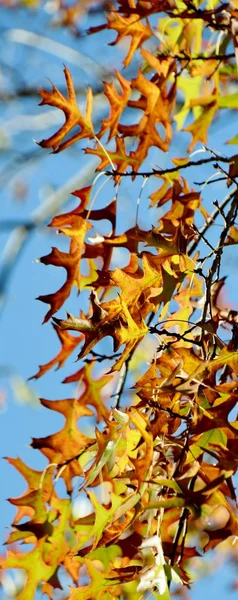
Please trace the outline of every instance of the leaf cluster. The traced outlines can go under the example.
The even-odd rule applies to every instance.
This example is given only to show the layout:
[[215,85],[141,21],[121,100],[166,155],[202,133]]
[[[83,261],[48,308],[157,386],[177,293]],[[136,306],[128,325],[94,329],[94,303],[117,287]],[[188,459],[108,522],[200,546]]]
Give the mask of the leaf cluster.
[[[223,248],[227,244],[237,244],[237,156],[224,157],[210,151],[209,158],[193,161],[189,155],[199,142],[207,143],[208,130],[221,110],[238,108],[238,93],[226,94],[226,86],[236,78],[235,54],[238,39],[234,27],[237,10],[220,2],[206,3],[173,0],[148,2],[125,0],[108,7],[106,21],[90,30],[89,34],[99,34],[103,28],[117,33],[113,44],[129,42],[123,64],[129,68],[136,56],[139,65],[133,78],[116,70],[112,80],[104,82],[104,93],[108,103],[108,114],[95,132],[92,90],[88,88],[85,114],[78,107],[72,76],[68,68],[64,68],[67,92],[64,96],[53,84],[51,91],[41,90],[41,105],[55,106],[64,113],[65,123],[59,130],[38,144],[57,154],[80,140],[89,140],[84,152],[98,156],[98,170],[105,179],[113,178],[116,193],[105,208],[94,209],[94,185],[75,191],[80,204],[71,211],[54,217],[49,225],[69,240],[68,252],[55,247],[39,262],[65,268],[65,281],[60,289],[38,298],[49,306],[45,321],[52,319],[61,347],[56,357],[40,367],[34,377],[39,378],[54,366],[61,367],[78,347],[80,368],[65,378],[64,384],[77,382],[75,397],[62,400],[40,400],[44,409],[58,412],[65,418],[62,429],[46,437],[34,438],[31,444],[47,458],[46,470],[34,471],[19,458],[7,460],[25,477],[27,488],[23,495],[9,500],[18,508],[8,542],[12,547],[1,560],[2,569],[23,569],[27,573],[24,587],[18,596],[20,600],[33,600],[38,587],[52,599],[55,589],[64,587],[64,572],[72,580],[67,599],[94,600],[124,598],[139,600],[148,592],[155,598],[169,599],[171,581],[182,590],[190,585],[189,566],[192,559],[237,535],[238,526],[233,478],[237,468],[235,406],[237,402],[238,361],[237,356],[237,312],[221,305],[219,299],[225,280],[220,275]],[[151,176],[156,188],[150,196],[151,206],[160,209],[160,217],[145,231],[139,226],[136,212],[134,226],[118,235],[117,226],[120,207],[120,184],[125,176],[134,184],[141,176],[143,184],[138,202],[142,204],[143,185]],[[221,205],[216,205],[212,216],[206,211],[200,191],[191,188],[183,174],[184,170],[210,161],[232,189]],[[177,128],[189,141],[186,157],[172,157],[171,168],[142,171],[152,147],[165,154],[170,148]],[[78,315],[55,316],[69,297],[75,285],[79,294]],[[88,515],[75,515],[71,497],[76,491],[79,499],[86,493],[91,507]],[[224,224],[217,246],[213,248],[206,236],[218,215],[222,215]],[[113,267],[113,252],[119,248],[127,249],[130,258],[125,268]],[[96,418],[96,428],[88,436],[79,423],[83,417]],[[88,310],[84,313],[80,307],[80,293],[88,289]],[[108,235],[97,234],[100,222],[106,219],[111,227]],[[55,486],[59,478],[65,482],[65,498],[59,497]],[[221,48],[209,40],[211,32],[223,34]],[[209,253],[202,259],[197,247],[205,240]],[[95,364],[104,366],[103,371],[95,370]],[[123,123],[127,110],[131,118]]]

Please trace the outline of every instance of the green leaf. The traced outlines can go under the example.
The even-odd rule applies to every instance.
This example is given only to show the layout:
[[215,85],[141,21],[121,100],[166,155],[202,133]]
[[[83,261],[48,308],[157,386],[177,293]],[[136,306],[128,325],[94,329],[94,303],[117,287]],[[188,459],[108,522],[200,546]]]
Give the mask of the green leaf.
[[215,359],[211,362],[209,366],[209,370],[214,371],[214,368],[216,371],[224,366],[229,365],[233,370],[236,376],[237,374],[238,376],[238,355],[237,351],[229,351],[225,346],[220,353],[219,357]]
[[121,547],[115,544],[107,547],[99,547],[94,550],[87,555],[87,558],[93,561],[98,560],[102,563],[107,573],[109,570],[110,562],[114,562],[118,557],[122,555],[122,552]]
[[[181,130],[189,114],[191,109],[190,104],[191,99],[199,97],[199,93],[202,79],[201,76],[198,76],[191,78],[180,76],[178,79],[178,87],[183,93],[185,97],[185,101],[183,107],[179,111],[174,117],[174,119],[177,123],[178,130]],[[201,111],[200,107],[194,107],[193,110],[194,116],[198,118]]]
[[90,538],[94,538],[93,545],[93,550],[96,548],[99,541],[105,528],[110,525],[117,510],[121,505],[124,499],[113,493],[111,495],[111,508],[105,508],[93,492],[88,492],[88,496],[90,501],[93,506],[95,512],[94,517],[94,524],[90,526],[82,524],[76,525],[76,528],[80,535],[79,540],[78,549],[80,549]]
[[187,462],[191,462],[198,457],[204,452],[204,448],[209,449],[209,444],[223,444],[225,447],[227,443],[227,437],[223,430],[216,428],[217,429],[212,429],[203,433],[199,439],[199,441],[191,445],[188,454],[187,458]]
[[90,600],[94,599],[103,600],[111,600],[113,597],[113,590],[115,590],[115,586],[120,583],[120,580],[115,578],[114,576],[110,577],[109,575],[104,573],[97,569],[92,561],[87,558],[79,560],[86,568],[91,581],[88,585],[82,586],[78,588],[70,588],[70,600]]
[[99,460],[89,472],[88,477],[86,474],[86,477],[85,486],[89,486],[96,478],[99,473],[102,469],[104,465],[112,460],[115,454],[116,449],[121,440],[122,435],[118,435],[118,436],[117,440],[113,441],[114,440],[109,440],[106,446],[102,455]]
[[182,493],[181,489],[175,480],[171,479],[161,478],[157,478],[150,482],[151,483],[156,484],[156,485],[164,487],[168,487],[181,494]]
[[221,108],[234,109],[238,109],[238,94],[237,92],[233,94],[229,94],[225,96],[219,96],[218,101],[218,107]]

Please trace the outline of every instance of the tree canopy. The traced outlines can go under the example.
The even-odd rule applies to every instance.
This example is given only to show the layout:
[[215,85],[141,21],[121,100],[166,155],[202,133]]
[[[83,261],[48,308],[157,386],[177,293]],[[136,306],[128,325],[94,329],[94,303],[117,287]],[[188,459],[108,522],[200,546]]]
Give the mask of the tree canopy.
[[[191,565],[222,543],[230,553],[238,532],[234,478],[237,467],[237,423],[235,419],[238,367],[238,312],[224,295],[225,279],[222,268],[225,246],[237,244],[238,161],[233,146],[238,143],[238,133],[226,139],[225,154],[207,146],[209,130],[217,125],[224,111],[231,120],[238,107],[237,77],[238,11],[237,2],[162,0],[123,0],[113,3],[60,0],[54,10],[58,27],[69,28],[77,38],[81,14],[93,14],[93,23],[87,31],[99,48],[106,41],[110,63],[110,47],[118,44],[123,54],[121,70],[112,68],[98,84],[106,102],[106,111],[99,124],[96,112],[97,94],[89,84],[82,109],[77,97],[77,81],[67,64],[62,71],[62,91],[55,86],[54,77],[39,90],[40,106],[57,108],[64,117],[63,125],[39,142],[40,152],[68,153],[73,145],[80,142],[80,152],[97,157],[96,172],[89,185],[71,191],[75,198],[74,209],[53,216],[47,226],[59,232],[58,242],[39,262],[64,269],[65,279],[62,286],[38,298],[48,306],[43,322],[51,321],[61,346],[57,354],[32,376],[36,379],[67,362],[69,373],[63,384],[75,383],[75,395],[65,399],[40,399],[46,413],[52,410],[64,416],[63,428],[48,436],[32,439],[31,445],[46,458],[46,467],[38,472],[19,458],[7,458],[25,479],[27,488],[21,496],[9,499],[17,510],[7,542],[10,547],[1,559],[2,570],[22,569],[25,573],[24,585],[17,596],[21,600],[34,600],[38,589],[51,599],[59,588],[68,600],[154,599],[167,600],[173,595],[185,599],[192,580]],[[72,500],[74,495],[86,494],[91,507],[88,515],[75,515]],[[131,217],[129,228],[121,204],[121,188],[125,196],[128,185],[134,197],[125,207]],[[4,3],[17,10],[22,6],[37,9],[39,0]],[[212,183],[221,181],[226,187],[222,200],[217,201]],[[76,286],[78,313],[70,313],[70,298]],[[209,186],[214,208],[212,212],[203,197]],[[27,227],[36,227],[45,220],[37,214]],[[64,495],[57,492],[56,485],[59,479],[64,483]],[[220,224],[216,239],[211,232],[218,219]],[[94,427],[85,425],[85,417],[94,422]],[[36,364],[41,359],[34,347]],[[80,364],[71,366],[76,356]]]

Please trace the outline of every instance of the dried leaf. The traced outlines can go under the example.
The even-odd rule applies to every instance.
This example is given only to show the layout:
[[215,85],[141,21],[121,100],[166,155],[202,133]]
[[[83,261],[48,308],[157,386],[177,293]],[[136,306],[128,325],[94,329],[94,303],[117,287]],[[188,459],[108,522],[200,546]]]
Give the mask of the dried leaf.
[[[71,74],[68,68],[64,66],[64,71],[67,87],[68,96],[66,99],[57,88],[52,83],[52,91],[48,92],[42,88],[40,91],[42,98],[40,105],[48,105],[56,107],[63,111],[65,116],[65,124],[53,135],[49,139],[44,139],[38,144],[44,148],[52,148],[54,153],[60,152],[80,139],[88,138],[90,139],[94,137],[93,127],[91,119],[92,105],[92,91],[89,86],[87,94],[86,114],[83,116],[78,106],[73,83]],[[76,126],[80,128],[80,132],[71,136],[71,137],[64,142],[63,141],[67,134],[71,132]]]

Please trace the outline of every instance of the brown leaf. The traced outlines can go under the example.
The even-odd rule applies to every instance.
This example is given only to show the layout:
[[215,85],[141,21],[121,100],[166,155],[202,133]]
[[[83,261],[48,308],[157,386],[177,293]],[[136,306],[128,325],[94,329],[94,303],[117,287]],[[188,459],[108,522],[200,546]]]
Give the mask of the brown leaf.
[[125,18],[113,10],[107,14],[108,23],[107,25],[108,29],[114,29],[117,33],[117,37],[115,41],[110,43],[109,45],[114,45],[121,41],[125,37],[129,35],[131,38],[131,42],[129,50],[127,55],[123,62],[124,66],[127,67],[130,63],[133,57],[136,50],[141,47],[143,43],[153,35],[152,30],[148,21],[147,21],[145,26],[142,22],[139,17],[136,13]]
[[59,351],[56,356],[47,363],[39,366],[39,371],[28,379],[37,379],[44,375],[46,372],[56,365],[56,370],[62,367],[67,359],[74,350],[83,339],[82,334],[76,337],[72,335],[67,331],[60,329],[56,324],[52,324],[56,332],[61,344],[61,347]]
[[109,140],[116,136],[118,128],[118,124],[123,111],[126,107],[131,93],[131,86],[130,82],[123,77],[120,72],[116,71],[116,75],[121,87],[122,93],[123,94],[119,94],[113,82],[112,83],[104,82],[104,86],[105,90],[104,93],[108,100],[110,105],[110,114],[107,118],[102,120],[99,135],[101,137],[109,130]]
[[54,218],[50,224],[51,227],[59,226],[59,232],[71,238],[69,252],[63,252],[54,247],[49,255],[42,257],[38,260],[46,265],[53,265],[59,267],[64,267],[67,273],[67,277],[65,282],[57,292],[38,297],[38,299],[45,303],[50,304],[50,308],[46,314],[43,322],[48,321],[54,313],[58,311],[68,297],[74,284],[80,289],[80,263],[84,248],[84,240],[86,233],[92,226],[83,218],[74,211],[67,213]]
[[[64,66],[64,72],[67,86],[68,96],[66,99],[57,88],[52,83],[52,91],[48,92],[42,88],[40,91],[42,98],[40,105],[48,105],[56,107],[63,111],[65,116],[65,124],[53,135],[49,139],[44,139],[38,144],[44,148],[52,148],[54,153],[60,152],[72,144],[81,139],[86,138],[92,139],[94,137],[92,121],[91,122],[92,102],[92,92],[89,86],[87,94],[86,114],[83,116],[78,106],[71,74],[68,68]],[[73,130],[76,126],[80,128],[80,132],[72,136],[64,142],[62,142],[67,134]]]
[[83,474],[82,470],[77,459],[82,450],[86,449],[88,445],[92,444],[92,439],[84,435],[79,429],[77,425],[78,419],[85,416],[92,416],[93,412],[78,400],[74,399],[58,400],[52,401],[41,399],[41,404],[48,409],[61,413],[65,418],[65,423],[63,428],[57,433],[41,438],[32,438],[32,447],[40,450],[43,455],[47,457],[50,463],[54,463],[61,472],[60,476],[64,479],[69,493],[72,491],[72,478]]
[[[72,375],[65,378],[63,383],[67,383],[78,382],[79,386],[78,392],[80,402],[87,406],[92,406],[96,409],[97,417],[97,422],[99,422],[103,419],[108,419],[110,414],[109,409],[105,405],[104,401],[102,397],[102,391],[105,386],[111,381],[111,375],[104,375],[98,379],[95,379],[92,374],[94,366],[93,364],[89,365],[85,364],[82,368]],[[81,382],[83,385],[83,390],[81,394],[81,391]]]

